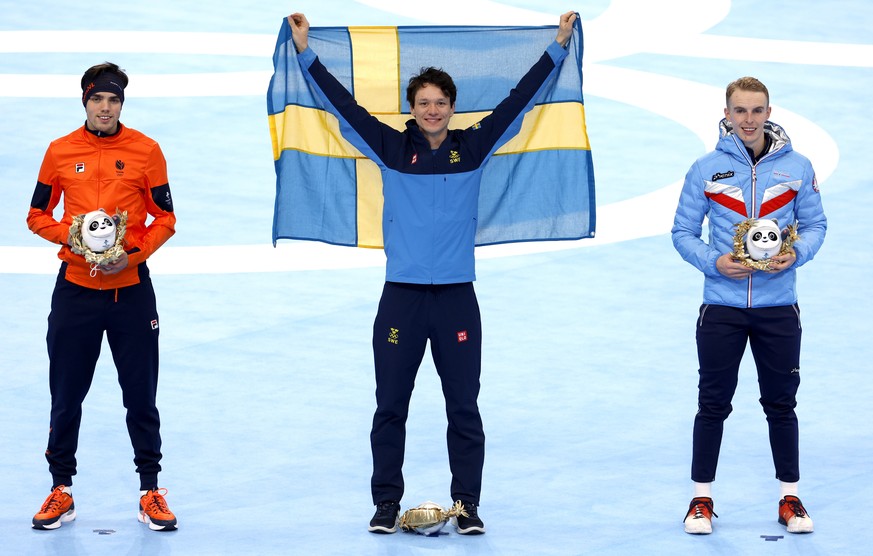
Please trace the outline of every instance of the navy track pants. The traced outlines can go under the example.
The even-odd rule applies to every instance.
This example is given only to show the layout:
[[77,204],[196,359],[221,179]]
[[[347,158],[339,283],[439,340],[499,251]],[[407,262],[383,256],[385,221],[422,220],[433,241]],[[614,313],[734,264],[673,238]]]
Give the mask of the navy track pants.
[[768,421],[769,438],[777,479],[787,482],[799,481],[799,444],[798,421],[795,413],[796,395],[800,382],[800,349],[802,332],[799,307],[796,305],[747,309],[716,305],[702,305],[696,333],[699,364],[699,381],[698,412],[694,421],[693,437],[692,480],[696,482],[709,482],[714,481],[722,438],[724,422],[732,410],[731,402],[737,386],[740,363],[748,341],[756,364],[760,394],[759,400]]
[[76,457],[83,402],[90,388],[105,332],[117,371],[124,406],[127,411],[126,422],[134,453],[134,463],[140,476],[141,490],[156,488],[161,456],[160,418],[156,405],[156,393],[158,378],[158,318],[154,291],[145,264],[140,264],[140,284],[119,289],[99,290],[82,287],[67,281],[64,277],[66,267],[62,266],[53,294],[48,322],[47,344],[50,363],[51,422],[46,456],[53,479],[53,487],[72,484],[72,476],[76,474]]
[[480,311],[472,283],[441,285],[424,285],[387,282],[384,287],[373,329],[377,408],[374,415],[370,439],[373,457],[372,494],[374,503],[389,500],[401,500],[404,489],[402,470],[405,451],[406,421],[415,379],[429,339],[434,363],[440,378],[446,405],[448,457],[452,476],[451,487],[452,499],[478,503],[481,488],[485,438],[477,401],[480,387],[482,337]]

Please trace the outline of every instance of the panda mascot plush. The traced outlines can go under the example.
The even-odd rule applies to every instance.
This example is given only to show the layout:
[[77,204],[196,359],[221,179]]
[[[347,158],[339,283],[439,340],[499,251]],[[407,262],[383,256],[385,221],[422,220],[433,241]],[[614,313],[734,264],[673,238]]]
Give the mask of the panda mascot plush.
[[107,214],[102,208],[84,215],[81,231],[83,241],[93,253],[102,253],[114,246],[116,241],[116,232],[117,228],[114,219]]
[[759,261],[769,259],[778,254],[782,246],[782,234],[775,220],[757,220],[752,225],[748,231],[746,237],[746,251],[753,260]]
[[70,247],[73,252],[84,257],[92,266],[92,276],[96,275],[96,266],[113,262],[122,256],[124,251],[123,240],[126,231],[127,217],[127,212],[116,211],[116,216],[110,216],[103,208],[81,215],[75,216],[70,227]]

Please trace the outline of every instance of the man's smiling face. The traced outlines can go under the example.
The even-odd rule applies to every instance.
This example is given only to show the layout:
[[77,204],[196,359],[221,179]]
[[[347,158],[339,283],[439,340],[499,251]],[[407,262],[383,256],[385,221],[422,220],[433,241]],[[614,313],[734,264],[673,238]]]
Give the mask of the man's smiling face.
[[731,122],[734,133],[741,139],[745,146],[758,155],[765,145],[764,124],[769,118],[771,110],[765,93],[737,89],[731,96],[725,109],[725,117]]

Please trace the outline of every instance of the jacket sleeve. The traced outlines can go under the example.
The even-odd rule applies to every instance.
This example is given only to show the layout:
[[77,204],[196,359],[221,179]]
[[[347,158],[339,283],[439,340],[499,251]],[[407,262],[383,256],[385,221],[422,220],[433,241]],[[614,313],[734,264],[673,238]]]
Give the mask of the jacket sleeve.
[[147,192],[145,201],[147,213],[154,218],[146,228],[146,232],[141,241],[140,245],[128,251],[129,265],[134,266],[143,262],[170,238],[174,235],[176,218],[174,212],[167,174],[166,161],[159,146],[156,142],[148,158],[145,174]]
[[709,209],[709,202],[704,193],[703,182],[698,163],[695,163],[689,170],[685,178],[678,204],[671,233],[673,244],[683,259],[708,276],[719,276],[720,274],[716,267],[716,261],[722,254],[716,249],[704,242],[702,238],[702,225]]
[[400,139],[402,133],[381,122],[364,108],[358,105],[351,93],[324,67],[311,48],[306,48],[297,58],[305,78],[323,104],[324,108],[338,119],[342,136],[376,164],[384,168],[383,160],[387,145]]
[[487,116],[479,122],[480,156],[483,160],[487,158],[518,133],[521,128],[524,114],[532,109],[540,93],[549,83],[568,54],[568,51],[553,40],[540,58],[520,80],[505,99]]
[[795,211],[798,225],[797,232],[799,236],[799,240],[793,244],[796,256],[795,266],[798,267],[812,260],[822,245],[826,234],[827,226],[827,220],[824,212],[816,179],[811,163],[807,163],[803,183],[798,192]]
[[66,245],[68,241],[70,222],[64,223],[54,219],[53,212],[60,201],[62,190],[60,185],[51,146],[46,151],[40,170],[26,221],[29,229],[34,233],[55,244]]

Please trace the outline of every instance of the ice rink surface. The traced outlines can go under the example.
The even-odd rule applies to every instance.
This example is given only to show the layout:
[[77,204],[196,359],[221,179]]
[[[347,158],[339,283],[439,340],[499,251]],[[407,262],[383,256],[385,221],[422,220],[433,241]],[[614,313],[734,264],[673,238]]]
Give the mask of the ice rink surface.
[[[873,541],[864,510],[873,494],[873,427],[869,295],[873,258],[866,229],[873,197],[868,139],[873,71],[873,4],[864,0],[800,1],[594,0],[575,6],[548,0],[448,0],[432,5],[382,0],[284,3],[162,0],[90,4],[42,0],[26,3],[0,1],[0,327],[0,555],[275,555],[864,554]],[[479,248],[477,289],[485,327],[481,406],[487,439],[481,514],[489,531],[483,536],[371,535],[365,527],[372,514],[368,433],[374,408],[371,331],[385,272],[382,252],[270,239],[275,182],[265,104],[274,40],[285,14],[304,11],[313,25],[552,24],[569,8],[583,17],[586,114],[596,173],[598,231],[596,240]],[[150,260],[161,316],[162,375],[159,390],[164,460],[160,482],[181,525],[176,533],[154,533],[136,521],[137,484],[117,379],[106,345],[85,407],[74,489],[78,518],[55,531],[33,531],[29,523],[51,486],[44,457],[49,407],[45,336],[49,302],[58,265],[54,248],[28,231],[24,220],[47,143],[83,124],[78,81],[85,68],[106,60],[117,62],[132,76],[121,120],[159,141],[167,157],[178,222],[176,236]],[[693,160],[715,146],[726,84],[740,75],[758,76],[771,89],[772,115],[816,168],[830,226],[819,256],[797,273],[804,334],[798,414],[801,425],[801,496],[816,524],[815,534],[791,536],[776,521],[778,495],[751,355],[747,355],[724,440],[714,495],[718,517],[712,536],[689,537],[681,524],[691,493],[688,467],[697,382],[694,324],[703,278],[672,249],[669,232],[681,181]],[[428,355],[418,375],[408,426],[405,509],[429,500],[450,505],[442,394]]]

